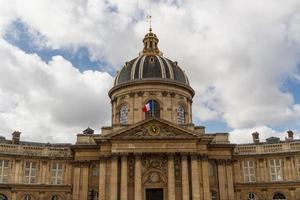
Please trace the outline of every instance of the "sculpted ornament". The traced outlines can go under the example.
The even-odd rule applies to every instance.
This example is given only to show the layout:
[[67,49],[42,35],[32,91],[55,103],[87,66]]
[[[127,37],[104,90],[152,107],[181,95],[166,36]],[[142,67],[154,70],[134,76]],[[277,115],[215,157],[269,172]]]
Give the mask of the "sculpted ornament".
[[188,133],[187,133],[170,125],[158,122],[151,122],[136,127],[132,129],[115,136],[115,138],[129,139],[132,138],[151,138],[155,137],[162,138],[170,138],[168,137],[177,138],[185,138],[183,139],[189,138],[193,138],[198,137],[192,134]]
[[142,161],[144,172],[147,172],[151,170],[155,169],[162,172],[162,173],[166,174],[167,172],[167,157],[164,155],[148,155],[144,157],[143,156]]

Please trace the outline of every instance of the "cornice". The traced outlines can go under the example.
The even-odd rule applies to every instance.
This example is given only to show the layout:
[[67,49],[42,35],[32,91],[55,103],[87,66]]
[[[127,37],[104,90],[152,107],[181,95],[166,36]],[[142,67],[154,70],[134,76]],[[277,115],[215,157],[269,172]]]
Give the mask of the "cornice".
[[187,90],[192,96],[193,97],[195,93],[195,92],[190,86],[176,81],[160,79],[152,79],[152,78],[150,79],[134,80],[119,84],[110,89],[108,93],[108,94],[111,99],[112,93],[113,93],[118,90],[124,88],[132,86],[143,85],[155,84],[156,85],[165,85],[170,86],[170,85],[174,86]]

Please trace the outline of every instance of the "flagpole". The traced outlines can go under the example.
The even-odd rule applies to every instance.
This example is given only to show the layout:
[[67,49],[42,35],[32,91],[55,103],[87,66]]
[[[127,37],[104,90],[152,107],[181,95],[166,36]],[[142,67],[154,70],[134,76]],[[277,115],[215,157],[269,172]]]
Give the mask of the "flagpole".
[[152,111],[151,109],[152,117],[154,117],[154,107],[153,100],[151,100],[151,107]]

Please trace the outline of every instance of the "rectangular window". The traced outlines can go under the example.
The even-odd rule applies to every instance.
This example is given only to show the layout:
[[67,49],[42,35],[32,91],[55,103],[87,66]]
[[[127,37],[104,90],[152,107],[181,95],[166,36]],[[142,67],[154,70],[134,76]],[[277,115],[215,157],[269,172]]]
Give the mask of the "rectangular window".
[[62,184],[62,180],[63,168],[63,164],[61,163],[54,163],[52,164],[51,177],[51,184]]
[[98,164],[94,164],[92,167],[92,176],[94,177],[98,177],[99,173],[99,165]]
[[270,167],[270,171],[271,181],[281,181],[283,180],[282,171],[282,166],[281,159],[273,159],[269,161]]
[[247,160],[246,161],[245,160],[243,165],[244,173],[244,181],[247,182],[254,182],[256,181],[255,172],[255,162],[252,160]]
[[37,162],[26,161],[25,163],[24,174],[24,183],[36,183],[37,179]]
[[8,182],[9,168],[9,161],[7,160],[0,160],[0,183],[3,183]]

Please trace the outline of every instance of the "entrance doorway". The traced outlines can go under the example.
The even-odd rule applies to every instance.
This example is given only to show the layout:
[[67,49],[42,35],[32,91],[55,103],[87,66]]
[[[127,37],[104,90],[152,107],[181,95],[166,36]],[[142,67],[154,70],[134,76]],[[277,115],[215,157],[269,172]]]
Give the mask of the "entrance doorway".
[[163,188],[148,188],[150,189],[146,189],[146,200],[163,200]]

